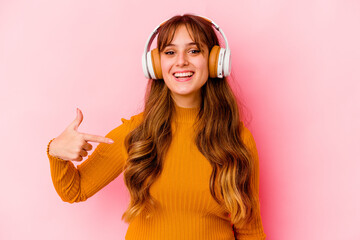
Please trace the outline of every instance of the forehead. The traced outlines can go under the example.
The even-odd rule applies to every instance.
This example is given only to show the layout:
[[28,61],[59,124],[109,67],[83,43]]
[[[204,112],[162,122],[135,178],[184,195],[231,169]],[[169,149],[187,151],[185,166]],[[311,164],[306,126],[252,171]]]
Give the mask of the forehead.
[[194,39],[184,25],[183,25],[181,26],[180,26],[176,29],[172,38],[173,39],[168,39],[166,46],[173,45],[184,44],[191,43],[195,43]]
[[[193,42],[193,35],[191,31],[192,30],[189,30],[185,25],[181,25],[179,26],[175,29],[174,38],[178,38],[180,37],[192,40]],[[174,39],[173,40],[174,42]]]
[[163,47],[171,46],[182,45],[186,44],[187,45],[195,45],[199,47],[201,46],[205,46],[205,45],[199,38],[199,36],[197,40],[190,28],[184,24],[181,24],[172,30],[171,36],[166,39],[165,46]]

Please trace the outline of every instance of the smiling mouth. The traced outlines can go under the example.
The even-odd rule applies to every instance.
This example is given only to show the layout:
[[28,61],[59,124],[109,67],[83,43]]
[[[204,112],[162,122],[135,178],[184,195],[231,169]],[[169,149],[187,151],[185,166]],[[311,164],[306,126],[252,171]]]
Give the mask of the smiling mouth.
[[177,72],[173,74],[174,77],[181,80],[181,79],[185,80],[183,79],[187,79],[193,76],[194,74],[195,73],[190,71],[188,72]]

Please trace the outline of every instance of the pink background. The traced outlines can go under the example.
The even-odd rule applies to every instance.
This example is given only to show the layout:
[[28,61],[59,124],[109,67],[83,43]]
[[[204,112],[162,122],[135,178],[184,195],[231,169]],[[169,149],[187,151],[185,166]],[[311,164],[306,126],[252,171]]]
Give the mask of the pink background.
[[159,23],[175,14],[196,13],[213,19],[226,33],[232,51],[233,73],[237,89],[248,109],[249,127],[256,140],[260,158],[260,194],[263,225],[269,240],[302,240],[306,239],[349,240],[360,239],[359,221],[360,183],[359,139],[360,131],[360,32],[360,1],[329,0],[295,1],[284,0],[262,1],[227,0],[177,1],[162,0],[148,1],[31,1],[9,0],[0,2],[0,108],[1,156],[0,239],[123,239],[128,225],[120,220],[129,200],[128,192],[123,183],[122,175],[86,202],[73,204],[62,202],[52,185],[48,160],[45,152],[48,141],[59,135],[76,116],[76,106],[83,110],[84,120],[78,131],[95,134],[104,135],[120,124],[122,117],[128,118],[138,112],[142,105],[146,84],[141,65],[141,56],[145,42],[150,33]]

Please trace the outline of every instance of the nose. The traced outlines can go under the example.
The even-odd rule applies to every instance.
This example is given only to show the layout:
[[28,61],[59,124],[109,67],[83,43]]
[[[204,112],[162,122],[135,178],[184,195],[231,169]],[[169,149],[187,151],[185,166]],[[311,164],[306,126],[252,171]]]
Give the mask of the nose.
[[182,52],[179,52],[177,56],[176,63],[177,66],[184,66],[188,65],[188,61],[186,53]]

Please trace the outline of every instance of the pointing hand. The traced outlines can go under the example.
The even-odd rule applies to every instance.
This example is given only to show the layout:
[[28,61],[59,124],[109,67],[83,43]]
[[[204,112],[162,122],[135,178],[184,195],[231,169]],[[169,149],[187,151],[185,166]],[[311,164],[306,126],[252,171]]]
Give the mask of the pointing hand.
[[78,132],[78,128],[83,120],[83,116],[81,111],[77,108],[77,115],[74,121],[57,137],[52,141],[49,147],[49,154],[56,157],[60,158],[64,160],[77,161],[82,161],[83,157],[88,155],[87,151],[89,151],[92,149],[92,145],[88,143],[88,141],[92,142],[105,143],[109,144],[113,143],[113,140],[105,137],[83,133]]

